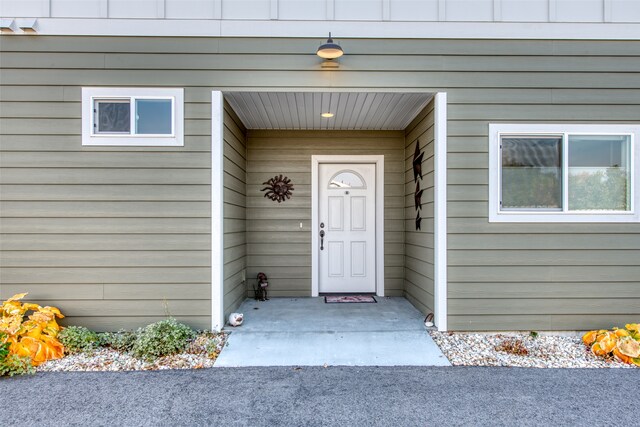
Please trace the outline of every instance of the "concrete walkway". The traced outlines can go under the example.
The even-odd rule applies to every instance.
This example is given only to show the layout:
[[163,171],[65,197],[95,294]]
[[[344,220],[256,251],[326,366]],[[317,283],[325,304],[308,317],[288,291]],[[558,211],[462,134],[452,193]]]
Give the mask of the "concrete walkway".
[[448,361],[427,333],[423,324],[423,315],[404,298],[392,298],[376,297],[378,304],[325,304],[323,298],[279,298],[264,302],[246,300],[237,311],[245,315],[244,325],[236,328],[226,327],[231,333],[227,344],[216,363],[215,367],[279,366],[450,366]]

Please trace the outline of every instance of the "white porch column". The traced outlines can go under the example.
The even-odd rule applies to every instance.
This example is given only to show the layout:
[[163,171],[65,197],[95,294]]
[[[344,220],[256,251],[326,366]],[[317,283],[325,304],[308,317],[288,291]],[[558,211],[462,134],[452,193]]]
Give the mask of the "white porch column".
[[447,93],[437,93],[435,97],[434,114],[435,127],[434,132],[435,146],[434,155],[435,159],[434,166],[434,199],[435,203],[434,210],[434,247],[435,251],[434,268],[434,293],[435,317],[434,321],[439,331],[447,331],[447,227]]
[[211,329],[218,332],[224,325],[224,304],[223,300],[224,294],[223,280],[224,276],[223,251],[224,224],[223,215],[223,150],[224,146],[223,133],[223,117],[224,109],[222,91],[212,91],[212,103],[211,107],[212,115],[212,122],[211,169],[211,304]]

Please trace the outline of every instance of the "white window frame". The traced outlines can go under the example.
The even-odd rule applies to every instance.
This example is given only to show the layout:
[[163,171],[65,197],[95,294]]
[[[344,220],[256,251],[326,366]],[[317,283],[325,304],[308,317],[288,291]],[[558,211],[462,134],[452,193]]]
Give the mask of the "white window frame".
[[[100,87],[84,87],[82,91],[82,146],[184,146],[184,90],[180,88],[122,88]],[[169,99],[172,103],[172,113],[171,134],[135,134],[135,102],[139,99]],[[94,125],[96,116],[94,112],[95,102],[102,100],[129,100],[131,107],[131,133],[96,133]]]
[[[543,223],[564,222],[640,222],[640,147],[636,146],[640,143],[640,125],[636,124],[489,124],[489,222],[539,222]],[[567,200],[567,175],[568,159],[566,153],[567,145],[565,141],[568,134],[597,135],[629,135],[631,140],[630,171],[631,190],[630,201],[630,211],[568,211]],[[500,207],[501,193],[501,139],[502,135],[542,136],[547,135],[563,135],[563,211],[508,210],[502,211]]]

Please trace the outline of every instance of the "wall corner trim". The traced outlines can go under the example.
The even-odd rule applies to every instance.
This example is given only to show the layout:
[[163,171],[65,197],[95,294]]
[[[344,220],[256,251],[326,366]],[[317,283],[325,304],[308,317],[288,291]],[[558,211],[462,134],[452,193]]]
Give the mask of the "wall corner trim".
[[434,202],[434,246],[435,250],[434,261],[434,276],[435,284],[434,289],[435,323],[439,331],[447,331],[447,251],[447,93],[440,92],[435,95],[435,102],[434,106],[435,114],[434,138],[435,142],[434,155],[435,159],[434,170],[434,189],[435,193]]

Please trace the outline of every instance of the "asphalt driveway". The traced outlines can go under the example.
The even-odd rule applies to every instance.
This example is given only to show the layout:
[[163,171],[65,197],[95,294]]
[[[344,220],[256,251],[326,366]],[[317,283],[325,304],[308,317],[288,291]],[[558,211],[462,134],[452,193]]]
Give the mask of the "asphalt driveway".
[[73,425],[252,425],[340,425],[347,426],[370,425],[532,425],[639,426],[637,399],[640,394],[640,369],[577,369],[571,370],[508,368],[422,367],[314,367],[308,368],[276,367],[272,368],[221,368],[204,370],[109,373],[54,373],[0,380],[0,419],[3,425],[33,425],[50,426]]

